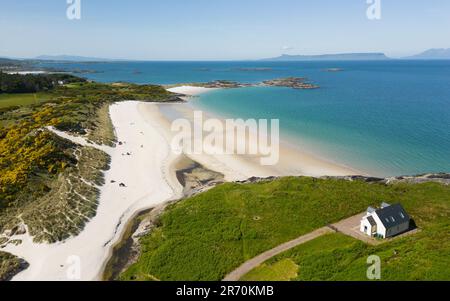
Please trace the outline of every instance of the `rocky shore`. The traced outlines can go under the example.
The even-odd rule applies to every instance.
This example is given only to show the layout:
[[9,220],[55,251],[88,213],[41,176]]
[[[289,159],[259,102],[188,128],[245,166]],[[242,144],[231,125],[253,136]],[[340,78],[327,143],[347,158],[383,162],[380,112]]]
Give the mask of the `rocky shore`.
[[[358,175],[350,176],[330,176],[318,177],[321,179],[342,179],[350,181],[362,181],[370,183],[379,183],[387,185],[400,182],[415,184],[430,182],[434,182],[439,183],[446,185],[450,185],[450,173],[430,173],[428,174],[424,174],[412,176],[403,176],[382,178],[363,176]],[[266,178],[252,177],[246,180],[242,181],[238,181],[238,183],[245,184],[262,182],[267,181],[272,181],[281,177],[270,176]]]

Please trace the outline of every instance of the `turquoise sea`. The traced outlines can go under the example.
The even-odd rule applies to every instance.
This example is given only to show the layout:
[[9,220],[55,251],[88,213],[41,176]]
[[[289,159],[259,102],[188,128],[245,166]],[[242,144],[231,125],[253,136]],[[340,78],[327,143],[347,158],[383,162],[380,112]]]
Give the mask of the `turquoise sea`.
[[[291,76],[305,76],[322,88],[315,90],[296,90],[288,88],[256,87],[214,91],[203,95],[195,101],[196,105],[225,116],[245,118],[279,118],[282,136],[305,150],[377,176],[408,175],[430,172],[450,172],[450,61],[404,61],[390,60],[386,61],[356,62],[147,62],[75,63],[47,63],[46,66],[69,71],[84,72],[75,74],[102,82],[125,81],[139,83],[171,84],[176,83],[203,82],[214,80],[234,80],[242,82],[255,83],[263,80]],[[327,68],[343,68],[341,72],[326,72]]]

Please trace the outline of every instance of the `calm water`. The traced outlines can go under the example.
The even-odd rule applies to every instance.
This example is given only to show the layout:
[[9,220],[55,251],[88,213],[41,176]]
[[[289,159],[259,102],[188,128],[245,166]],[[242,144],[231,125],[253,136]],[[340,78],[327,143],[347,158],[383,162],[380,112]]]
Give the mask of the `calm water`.
[[[322,88],[317,90],[295,90],[287,88],[247,88],[209,92],[195,101],[197,105],[227,116],[247,118],[280,118],[282,135],[309,151],[333,160],[373,174],[382,176],[412,174],[427,172],[450,172],[450,61],[383,61],[379,62],[159,62],[135,62],[68,64],[51,64],[52,67],[69,70],[91,70],[99,73],[81,74],[91,79],[104,82],[122,81],[163,84],[201,82],[223,79],[254,83],[267,79],[291,76],[305,76]],[[326,68],[343,68],[343,72],[325,72]]]

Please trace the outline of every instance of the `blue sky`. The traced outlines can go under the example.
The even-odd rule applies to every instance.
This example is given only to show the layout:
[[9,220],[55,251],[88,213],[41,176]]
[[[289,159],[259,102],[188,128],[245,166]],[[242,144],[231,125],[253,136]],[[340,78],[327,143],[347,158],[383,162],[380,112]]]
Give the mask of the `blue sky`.
[[296,54],[308,54],[350,52],[383,52],[394,57],[417,53],[429,48],[450,48],[450,0],[381,0],[382,8],[381,20],[371,21],[366,16],[367,0],[127,0],[81,0],[81,20],[71,21],[66,18],[67,0],[0,0],[0,56],[17,57],[31,57],[43,54],[65,54],[111,58],[121,58],[151,60],[172,60],[254,59],[277,56],[283,53]]

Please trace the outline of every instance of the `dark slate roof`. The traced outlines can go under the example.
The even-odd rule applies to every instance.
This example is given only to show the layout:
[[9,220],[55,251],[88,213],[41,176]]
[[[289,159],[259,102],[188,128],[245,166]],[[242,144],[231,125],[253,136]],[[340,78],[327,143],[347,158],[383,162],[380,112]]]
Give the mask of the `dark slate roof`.
[[410,218],[409,216],[404,209],[401,204],[395,204],[390,206],[382,208],[377,210],[376,213],[385,227],[387,228],[391,228],[398,225],[405,223],[405,222],[409,222]]
[[376,223],[373,217],[372,216],[368,216],[367,220],[368,220],[372,227],[377,225],[376,224]]

